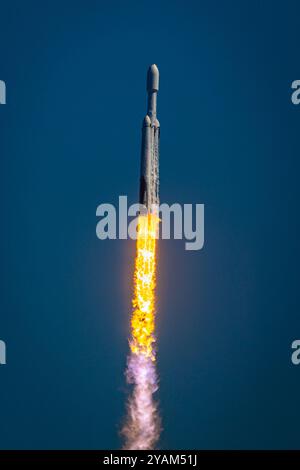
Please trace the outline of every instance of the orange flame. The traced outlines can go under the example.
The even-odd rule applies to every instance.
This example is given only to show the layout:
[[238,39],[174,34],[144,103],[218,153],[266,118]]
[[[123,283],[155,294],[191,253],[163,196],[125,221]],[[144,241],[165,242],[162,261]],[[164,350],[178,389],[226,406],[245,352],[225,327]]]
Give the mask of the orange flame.
[[155,356],[154,345],[155,339],[154,335],[155,323],[155,287],[156,281],[155,277],[156,271],[156,241],[159,219],[155,214],[139,215],[138,225],[137,252],[135,262],[133,310],[131,321],[132,338],[130,342],[130,348],[133,353],[145,355],[155,361]]

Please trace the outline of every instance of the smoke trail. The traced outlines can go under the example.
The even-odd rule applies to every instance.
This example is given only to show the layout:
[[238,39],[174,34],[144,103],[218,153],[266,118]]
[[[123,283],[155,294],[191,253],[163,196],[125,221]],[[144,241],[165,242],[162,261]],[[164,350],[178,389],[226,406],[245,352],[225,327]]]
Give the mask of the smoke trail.
[[156,237],[158,226],[158,217],[149,213],[148,215],[139,217],[136,258],[135,263],[133,308],[131,320],[131,333],[130,346],[131,352],[127,362],[126,378],[128,383],[133,384],[133,389],[127,405],[127,420],[121,432],[125,438],[124,448],[130,450],[153,449],[160,435],[160,418],[158,413],[157,404],[153,396],[158,388],[158,381],[155,364],[155,338],[154,334],[155,328],[155,286],[156,264]]

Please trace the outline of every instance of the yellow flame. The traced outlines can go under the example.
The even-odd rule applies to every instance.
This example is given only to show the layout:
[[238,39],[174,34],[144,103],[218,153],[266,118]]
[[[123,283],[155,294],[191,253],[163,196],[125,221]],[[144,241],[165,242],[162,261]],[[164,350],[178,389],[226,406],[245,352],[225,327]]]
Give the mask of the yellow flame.
[[137,250],[135,262],[134,287],[133,309],[131,321],[131,330],[132,338],[130,342],[130,348],[133,353],[142,354],[151,358],[154,362],[155,356],[153,345],[155,340],[154,336],[155,322],[155,285],[156,281],[155,277],[156,273],[156,236],[158,228],[158,218],[155,214],[139,215],[138,225],[137,244]]

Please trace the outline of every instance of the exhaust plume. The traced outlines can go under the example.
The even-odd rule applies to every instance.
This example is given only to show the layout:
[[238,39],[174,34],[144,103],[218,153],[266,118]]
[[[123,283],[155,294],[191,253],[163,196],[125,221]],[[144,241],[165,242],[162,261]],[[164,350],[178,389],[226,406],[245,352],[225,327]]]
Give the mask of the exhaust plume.
[[127,406],[127,417],[122,432],[125,439],[124,449],[133,450],[153,449],[159,438],[161,427],[157,404],[153,396],[158,388],[158,380],[155,363],[156,359],[155,340],[155,294],[156,272],[156,241],[159,219],[155,214],[139,215],[137,243],[137,249],[135,263],[133,308],[131,322],[130,354],[128,358],[126,374],[127,382],[133,386],[132,392],[129,398]]

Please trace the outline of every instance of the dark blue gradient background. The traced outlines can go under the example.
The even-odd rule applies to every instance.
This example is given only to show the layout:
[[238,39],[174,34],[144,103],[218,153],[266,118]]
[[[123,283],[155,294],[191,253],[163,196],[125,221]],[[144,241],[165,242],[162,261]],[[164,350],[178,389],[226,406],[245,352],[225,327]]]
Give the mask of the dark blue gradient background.
[[164,428],[159,447],[168,449],[185,448],[300,448],[300,368],[291,364],[291,342],[300,337],[299,240],[299,138],[300,108],[291,104],[291,82],[300,78],[299,52],[300,6],[298,1],[273,2],[123,1],[0,1],[0,78],[7,83],[7,106],[0,106],[1,252],[0,338],[7,342],[7,365],[0,368],[0,448],[120,448],[118,432],[123,415],[126,392],[124,370],[126,361],[134,253],[133,241],[99,241],[96,237],[96,207],[103,202],[117,203],[119,194],[128,194],[130,203],[136,202],[138,191],[141,122],[146,110],[145,78],[148,65],[154,62],[160,67],[159,118],[161,122],[161,201],[169,203],[205,203],[205,248],[198,252],[186,252],[182,241],[162,241],[159,247],[158,325],[159,343],[160,404]]

